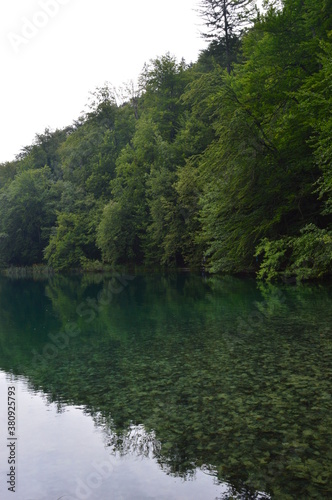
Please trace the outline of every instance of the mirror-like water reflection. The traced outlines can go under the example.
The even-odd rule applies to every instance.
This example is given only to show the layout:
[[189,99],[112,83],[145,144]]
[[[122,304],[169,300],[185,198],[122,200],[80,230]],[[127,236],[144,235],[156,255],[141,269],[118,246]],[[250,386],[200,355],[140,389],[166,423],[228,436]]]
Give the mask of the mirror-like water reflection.
[[[259,286],[250,279],[203,277],[173,273],[173,275],[125,276],[110,277],[90,275],[71,277],[57,276],[45,281],[0,279],[0,365],[3,394],[11,376],[19,388],[19,468],[18,483],[23,499],[69,498],[128,499],[204,499],[332,498],[332,400],[331,396],[332,354],[331,285],[281,286]],[[1,471],[6,469],[4,444],[1,450]],[[104,469],[93,468],[92,464],[104,464]]]
[[[15,379],[0,371],[0,391],[2,402],[6,392],[6,387],[14,383],[17,388],[18,413],[17,486],[16,496],[11,493],[1,483],[1,499],[5,500],[14,498],[29,500],[45,500],[62,498],[63,500],[90,499],[167,499],[172,498],[197,499],[214,498],[228,487],[217,484],[213,477],[203,470],[197,470],[192,480],[184,481],[164,474],[155,459],[153,449],[160,447],[152,433],[148,435],[142,426],[132,426],[126,437],[126,445],[121,453],[115,452],[109,446],[114,437],[108,428],[107,432],[101,418],[98,426],[86,412],[84,407],[62,406],[60,412],[57,404],[48,402],[44,394],[33,390],[27,381],[21,378]],[[1,472],[5,472],[6,452],[2,445],[1,462]],[[5,412],[1,412],[1,429],[6,428]]]

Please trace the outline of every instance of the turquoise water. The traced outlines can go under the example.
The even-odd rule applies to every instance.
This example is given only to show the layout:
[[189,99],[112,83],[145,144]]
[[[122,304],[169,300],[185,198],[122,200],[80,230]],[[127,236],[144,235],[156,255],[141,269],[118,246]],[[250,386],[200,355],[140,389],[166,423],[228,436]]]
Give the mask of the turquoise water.
[[4,478],[8,469],[5,431],[2,438],[0,452],[1,483],[0,498],[24,500],[73,499],[233,499],[304,499],[332,498],[332,328],[332,285],[258,285],[251,279],[206,277],[176,273],[168,275],[111,276],[89,275],[70,277],[58,276],[45,280],[0,278],[0,365],[1,429],[6,430],[7,387],[15,386],[17,396],[17,495],[8,492]]

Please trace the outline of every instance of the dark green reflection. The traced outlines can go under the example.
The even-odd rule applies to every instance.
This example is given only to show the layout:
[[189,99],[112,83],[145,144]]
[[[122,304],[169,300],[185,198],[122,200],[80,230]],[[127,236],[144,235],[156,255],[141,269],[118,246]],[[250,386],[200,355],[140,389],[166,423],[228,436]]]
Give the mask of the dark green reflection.
[[[258,490],[279,499],[308,498],[332,498],[332,401],[331,394],[332,356],[332,326],[331,286],[257,286],[254,281],[234,278],[203,278],[199,276],[175,274],[170,276],[138,276],[133,280],[89,275],[75,278],[55,277],[43,282],[0,280],[1,342],[0,368],[26,375],[35,387],[42,388],[52,401],[83,405],[105,429],[108,445],[125,453],[133,445],[154,455],[165,472],[183,476],[190,475],[200,465],[216,473],[221,481],[228,481],[234,490],[226,498],[254,498]],[[136,441],[134,429],[143,424],[149,442]],[[81,332],[70,337],[61,335],[68,324]],[[55,349],[50,338],[57,339]]]

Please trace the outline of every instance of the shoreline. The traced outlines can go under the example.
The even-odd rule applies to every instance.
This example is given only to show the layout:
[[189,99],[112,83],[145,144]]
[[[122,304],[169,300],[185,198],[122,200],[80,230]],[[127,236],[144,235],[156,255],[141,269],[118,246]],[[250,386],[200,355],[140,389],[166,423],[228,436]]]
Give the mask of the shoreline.
[[97,267],[94,262],[90,268],[89,266],[78,268],[74,268],[63,270],[55,270],[51,267],[46,265],[18,266],[13,266],[0,268],[0,276],[17,279],[24,278],[34,278],[45,279],[54,276],[75,276],[87,274],[96,274],[105,275],[114,273],[149,274],[157,274],[190,273],[200,275],[204,277],[214,277],[231,276],[244,279],[253,279],[257,282],[273,284],[284,284],[291,285],[308,283],[317,284],[323,284],[332,281],[332,273],[324,276],[303,280],[298,280],[294,277],[282,278],[269,282],[264,280],[257,279],[257,273],[253,270],[245,270],[232,273],[213,273],[205,269],[205,266],[197,267],[180,267],[168,268],[155,266],[155,267],[140,265],[141,266],[130,265],[110,266],[110,265],[98,263]]

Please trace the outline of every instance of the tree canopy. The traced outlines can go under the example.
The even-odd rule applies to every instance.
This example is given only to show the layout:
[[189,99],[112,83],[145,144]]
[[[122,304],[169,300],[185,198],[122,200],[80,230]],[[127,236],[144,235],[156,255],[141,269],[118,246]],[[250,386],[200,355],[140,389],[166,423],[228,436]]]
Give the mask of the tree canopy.
[[111,264],[198,267],[202,265],[211,272],[256,272],[261,279],[289,278],[310,279],[330,275],[332,260],[332,108],[331,89],[332,67],[332,0],[298,0],[266,1],[263,12],[254,11],[254,1],[202,0],[201,11],[210,44],[190,66],[167,53],[146,64],[136,87],[132,82],[120,95],[108,84],[92,93],[86,112],[71,125],[61,130],[45,130],[11,162],[0,165],[0,263],[4,266],[46,263],[57,270]]

